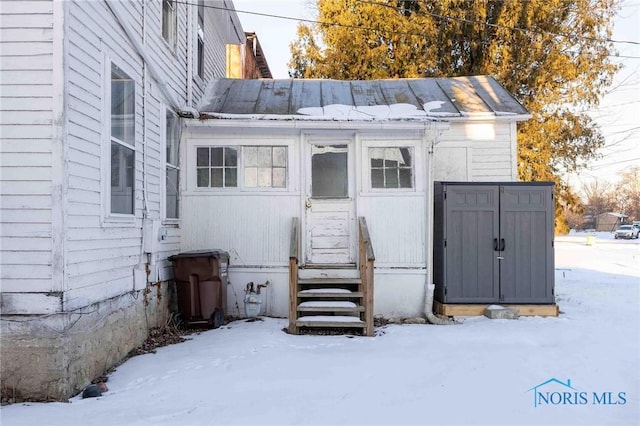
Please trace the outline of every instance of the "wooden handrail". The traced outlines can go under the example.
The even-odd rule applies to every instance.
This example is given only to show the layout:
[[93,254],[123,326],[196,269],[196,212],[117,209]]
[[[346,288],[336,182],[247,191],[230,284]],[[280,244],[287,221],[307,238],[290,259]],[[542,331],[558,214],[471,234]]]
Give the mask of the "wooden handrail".
[[289,258],[299,259],[299,220],[296,216],[292,220],[292,228],[290,238],[290,249]]
[[289,323],[288,330],[290,334],[297,334],[297,328],[296,324],[297,316],[297,310],[298,276],[299,250],[299,218],[293,217],[292,224],[290,242],[289,265]]
[[375,256],[372,243],[370,237],[365,217],[359,217],[360,238],[366,246],[366,260],[375,261]]
[[364,307],[364,320],[366,325],[365,334],[368,336],[373,336],[373,303],[374,281],[374,266],[375,256],[366,221],[364,217],[359,217],[359,265]]

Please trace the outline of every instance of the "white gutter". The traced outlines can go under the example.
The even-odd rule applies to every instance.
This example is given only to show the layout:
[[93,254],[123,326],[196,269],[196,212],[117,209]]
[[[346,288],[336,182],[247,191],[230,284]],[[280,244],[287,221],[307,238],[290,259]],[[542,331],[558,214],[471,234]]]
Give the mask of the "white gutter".
[[454,116],[450,115],[425,115],[415,118],[409,117],[387,118],[382,119],[357,117],[350,118],[346,117],[337,118],[330,115],[275,114],[239,114],[208,112],[204,111],[200,113],[204,119],[221,120],[273,121],[319,121],[342,122],[396,122],[400,121],[427,122],[437,122],[441,121],[452,122],[491,121],[524,121],[531,118],[532,114],[504,114],[484,113],[459,115]]
[[155,80],[166,100],[175,111],[179,111],[181,108],[171,92],[165,80],[162,75],[147,55],[142,44],[137,38],[135,33],[129,25],[125,15],[121,9],[121,2],[116,0],[105,0],[105,2],[125,32],[129,40],[135,48],[137,54],[146,62],[148,71],[153,79]]

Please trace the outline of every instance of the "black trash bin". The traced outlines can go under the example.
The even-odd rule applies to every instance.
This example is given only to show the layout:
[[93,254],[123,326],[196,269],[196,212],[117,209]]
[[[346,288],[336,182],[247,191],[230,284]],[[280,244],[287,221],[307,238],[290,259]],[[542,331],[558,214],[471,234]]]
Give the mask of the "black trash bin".
[[228,275],[229,256],[227,252],[219,250],[200,250],[180,253],[168,258],[173,264],[174,276],[176,283],[179,310],[183,321],[189,326],[207,326],[216,328],[223,324],[226,313],[226,290]]

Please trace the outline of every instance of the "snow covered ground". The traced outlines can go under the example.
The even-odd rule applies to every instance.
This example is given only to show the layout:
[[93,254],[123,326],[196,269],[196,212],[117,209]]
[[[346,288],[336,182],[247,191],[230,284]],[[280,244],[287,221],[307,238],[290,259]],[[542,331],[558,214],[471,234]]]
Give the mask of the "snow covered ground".
[[236,321],[222,328],[197,334],[188,342],[158,349],[157,353],[131,358],[109,377],[108,390],[102,397],[84,400],[74,396],[68,403],[17,404],[0,408],[1,425],[133,425],[318,424],[484,424],[488,425],[553,424],[640,425],[640,316],[640,240],[620,241],[605,233],[598,234],[595,245],[587,246],[585,234],[578,233],[556,239],[556,292],[561,314],[558,318],[522,317],[517,320],[490,320],[483,317],[467,318],[458,326],[392,325],[378,329],[377,337],[315,336],[293,336],[283,333],[286,320],[266,318],[256,322]]

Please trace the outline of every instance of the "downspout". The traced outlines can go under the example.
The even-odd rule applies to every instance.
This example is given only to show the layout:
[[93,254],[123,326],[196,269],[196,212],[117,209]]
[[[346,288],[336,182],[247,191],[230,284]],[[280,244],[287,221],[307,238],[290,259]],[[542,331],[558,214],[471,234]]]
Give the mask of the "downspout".
[[186,108],[193,108],[193,84],[194,54],[193,56],[194,48],[194,19],[198,19],[196,14],[194,12],[194,7],[187,7],[187,51],[186,53],[187,71],[186,92],[187,90]]
[[[142,142],[142,188],[143,208],[141,236],[142,235],[139,261],[138,268],[145,271],[145,287],[149,287],[149,267],[151,254],[145,254],[146,239],[150,237],[145,231],[146,222],[149,220],[148,195],[148,160],[147,137],[148,133],[147,124],[147,113],[148,107],[147,92],[148,74],[147,61],[142,56]],[[144,48],[146,44],[146,18],[147,8],[144,1],[142,4],[142,47]],[[134,290],[137,290],[136,285],[134,279]],[[145,311],[145,321],[146,319],[146,309]],[[149,328],[147,322],[147,329]]]
[[443,129],[440,124],[427,122],[425,126],[425,138],[427,145],[427,175],[426,190],[427,234],[426,242],[427,256],[427,275],[425,285],[425,291],[424,312],[426,319],[430,324],[441,325],[452,325],[459,323],[445,316],[436,316],[433,312],[433,303],[435,286],[433,282],[433,258],[434,204],[433,187],[434,175],[433,171],[435,148],[439,137]]

